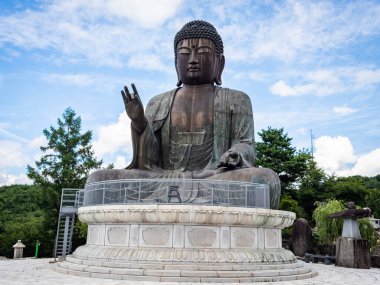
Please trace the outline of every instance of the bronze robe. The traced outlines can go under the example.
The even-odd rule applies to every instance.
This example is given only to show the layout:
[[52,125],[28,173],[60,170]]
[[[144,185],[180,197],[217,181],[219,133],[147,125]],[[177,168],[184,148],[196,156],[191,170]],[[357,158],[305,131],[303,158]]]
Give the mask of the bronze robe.
[[[253,116],[250,98],[243,92],[215,86],[214,101],[213,155],[205,169],[211,169],[216,169],[220,159],[223,154],[230,149],[237,149],[241,156],[243,162],[242,167],[252,167],[254,164],[255,153],[254,130]],[[142,134],[138,134],[132,127],[133,159],[127,169],[140,169],[151,170],[160,169],[172,171],[181,171],[178,169],[173,169],[169,160],[170,117],[172,105],[177,89],[176,89],[157,95],[150,100],[146,108],[145,115],[148,121],[148,125]]]

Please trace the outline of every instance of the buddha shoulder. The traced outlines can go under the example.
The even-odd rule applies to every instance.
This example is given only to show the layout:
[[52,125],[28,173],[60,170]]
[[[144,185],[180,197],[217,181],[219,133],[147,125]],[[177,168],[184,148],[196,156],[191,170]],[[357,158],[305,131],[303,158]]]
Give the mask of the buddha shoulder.
[[232,99],[245,100],[250,101],[250,97],[245,93],[241,91],[233,89],[221,87],[216,86],[216,94],[220,95],[224,95],[229,97]]
[[171,104],[173,100],[174,95],[177,89],[174,89],[157,95],[150,99],[147,105],[146,110],[146,115],[148,119],[149,121],[149,119],[154,117],[155,120],[160,120],[164,119],[167,115],[170,109]]

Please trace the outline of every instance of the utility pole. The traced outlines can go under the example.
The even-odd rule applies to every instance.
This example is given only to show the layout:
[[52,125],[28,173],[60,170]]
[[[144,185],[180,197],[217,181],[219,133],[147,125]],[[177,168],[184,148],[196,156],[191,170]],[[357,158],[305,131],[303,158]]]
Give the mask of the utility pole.
[[313,140],[315,137],[313,136],[312,129],[310,129],[310,136],[311,150],[311,154],[312,158],[314,158],[314,154],[313,156],[314,151],[314,147]]

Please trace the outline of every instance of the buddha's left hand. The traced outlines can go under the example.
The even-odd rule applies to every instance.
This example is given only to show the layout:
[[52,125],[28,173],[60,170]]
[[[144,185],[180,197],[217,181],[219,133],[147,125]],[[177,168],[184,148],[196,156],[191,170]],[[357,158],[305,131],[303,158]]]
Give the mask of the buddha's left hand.
[[223,167],[232,168],[236,168],[242,165],[242,160],[241,156],[239,152],[234,150],[229,150],[223,154],[220,159],[218,166],[218,168]]

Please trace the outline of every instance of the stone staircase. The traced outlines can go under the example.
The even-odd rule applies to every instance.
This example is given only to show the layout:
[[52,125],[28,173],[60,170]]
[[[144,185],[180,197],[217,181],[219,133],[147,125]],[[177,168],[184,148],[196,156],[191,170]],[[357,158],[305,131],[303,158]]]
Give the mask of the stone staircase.
[[81,189],[64,188],[62,189],[61,198],[60,209],[57,226],[57,230],[55,244],[55,248],[54,257],[65,256],[72,252],[72,239],[75,221],[76,215],[78,211],[78,206],[79,198],[78,194]]
[[227,283],[275,282],[278,281],[286,281],[306,279],[314,277],[318,274],[301,261],[290,263],[265,264],[229,263],[220,264],[202,263],[195,264],[185,263],[152,263],[126,262],[114,261],[105,259],[101,260],[77,258],[71,255],[66,257],[65,262],[59,262],[55,268],[56,271],[67,274],[97,278],[104,278],[121,280],[140,281],[169,282],[197,282],[208,283],[212,282]]

